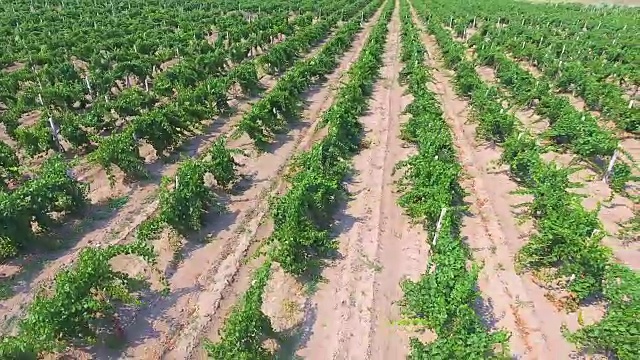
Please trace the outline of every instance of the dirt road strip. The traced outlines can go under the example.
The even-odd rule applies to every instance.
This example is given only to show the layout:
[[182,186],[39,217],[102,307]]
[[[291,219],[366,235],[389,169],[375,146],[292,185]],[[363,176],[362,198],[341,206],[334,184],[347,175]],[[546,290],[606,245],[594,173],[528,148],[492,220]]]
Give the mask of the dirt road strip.
[[400,25],[397,3],[390,23],[380,80],[375,83],[370,106],[371,111],[361,119],[365,129],[367,148],[354,158],[354,176],[347,184],[351,198],[337,220],[338,226],[339,258],[334,265],[325,269],[322,274],[325,280],[310,300],[310,306],[315,312],[304,340],[296,354],[309,359],[403,359],[407,353],[408,335],[391,322],[399,318],[398,309],[393,306],[393,302],[401,298],[399,283],[404,276],[417,277],[424,269],[426,261],[426,236],[411,225],[396,203],[392,172],[394,165],[409,155],[413,149],[404,148],[399,138],[400,114],[411,98],[403,95],[403,90],[398,83],[398,77],[401,66],[399,55],[399,40]]
[[[379,10],[364,27],[362,32],[356,35],[352,49],[346,52],[335,72],[328,76],[328,81],[321,87],[308,92],[308,104],[300,124],[287,134],[280,136],[272,151],[257,157],[246,158],[241,172],[251,174],[253,186],[241,194],[231,195],[228,202],[229,212],[221,222],[231,224],[218,233],[212,242],[190,254],[170,279],[172,295],[160,298],[139,315],[139,320],[128,331],[134,346],[126,351],[125,358],[148,359],[164,358],[169,359],[201,358],[203,354],[197,349],[202,336],[209,333],[209,328],[221,325],[230,306],[245,289],[236,287],[248,287],[248,281],[237,281],[237,275],[248,276],[245,261],[252,245],[262,232],[262,228],[267,219],[269,197],[283,189],[282,177],[291,158],[296,154],[310,147],[316,138],[314,130],[320,118],[319,113],[329,106],[333,91],[350,65],[357,57],[371,28],[381,14]],[[243,137],[228,144],[231,148],[246,145],[247,139]]]
[[541,359],[550,357],[568,358],[573,349],[563,337],[560,331],[562,321],[567,319],[565,314],[560,314],[544,296],[544,292],[527,277],[518,275],[515,270],[513,257],[526,240],[531,227],[527,224],[519,225],[512,206],[527,200],[511,193],[517,187],[504,172],[496,171],[494,163],[500,156],[500,149],[480,143],[476,140],[475,124],[468,123],[468,103],[458,98],[452,86],[451,73],[445,70],[439,58],[440,53],[435,40],[424,31],[424,27],[414,12],[414,21],[423,31],[423,41],[430,56],[429,66],[434,68],[431,89],[439,95],[444,112],[454,134],[454,143],[468,178],[463,181],[462,186],[469,194],[465,200],[469,202],[471,215],[464,217],[462,235],[474,252],[474,258],[484,264],[478,282],[484,300],[479,309],[490,328],[504,328],[512,333],[510,340],[510,350],[519,359]]
[[[145,220],[154,214],[158,207],[157,195],[160,183],[159,178],[163,176],[173,176],[179,167],[180,162],[168,164],[158,164],[153,166],[154,181],[140,182],[124,186],[121,181],[117,181],[115,190],[110,188],[106,179],[102,182],[92,182],[91,198],[97,197],[101,199],[110,196],[128,196],[127,204],[106,218],[93,219],[91,213],[82,220],[86,222],[77,224],[78,239],[72,248],[63,252],[48,254],[43,258],[31,260],[35,265],[21,265],[25,267],[34,267],[30,275],[25,271],[24,278],[14,287],[13,296],[2,301],[0,305],[0,333],[9,331],[15,319],[21,316],[26,306],[30,303],[35,291],[52,278],[60,269],[73,263],[83,248],[90,246],[104,246],[127,242],[132,239],[138,226]],[[231,99],[230,105],[238,110],[233,116],[216,119],[203,133],[188,141],[183,150],[190,157],[196,156],[206,151],[215,140],[232,132],[237,123],[241,120],[243,115],[259,97]],[[274,86],[280,77],[267,75],[259,79],[266,92]],[[9,265],[1,264],[0,273],[7,277],[14,267]],[[316,55],[328,38],[303,57],[308,58]],[[265,157],[256,158],[254,163],[259,163],[267,158],[273,163],[273,154],[266,154]],[[246,136],[234,143],[229,143],[229,146],[247,145]],[[242,171],[255,172],[255,165],[248,164]],[[229,225],[218,222],[220,226]]]
[[[394,61],[383,70],[386,85],[391,87],[388,97],[386,128],[378,128],[376,136],[379,140],[386,136],[386,149],[380,149],[384,154],[382,183],[380,183],[382,196],[379,209],[381,219],[379,229],[380,242],[378,250],[379,264],[378,273],[375,278],[374,297],[375,318],[371,328],[373,336],[368,359],[385,359],[404,358],[408,353],[408,344],[410,335],[405,332],[403,327],[395,324],[401,317],[397,302],[402,299],[403,293],[399,283],[406,278],[417,280],[426,269],[428,253],[427,235],[421,224],[412,224],[397,202],[400,194],[396,192],[395,182],[402,174],[393,172],[397,163],[408,158],[418,151],[414,148],[406,146],[401,139],[401,126],[410,116],[401,114],[413,98],[399,82],[399,74],[403,65],[400,61],[400,50],[401,38],[397,35],[400,31],[399,14],[391,23],[389,45],[393,47]],[[398,3],[396,10],[400,11]],[[367,123],[366,117],[363,121]]]

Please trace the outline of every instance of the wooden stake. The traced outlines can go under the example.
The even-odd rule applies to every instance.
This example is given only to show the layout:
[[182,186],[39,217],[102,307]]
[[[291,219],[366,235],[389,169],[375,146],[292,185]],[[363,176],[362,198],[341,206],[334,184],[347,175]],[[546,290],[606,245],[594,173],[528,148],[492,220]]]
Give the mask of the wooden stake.
[[616,149],[610,161],[606,171],[603,178],[603,182],[607,183],[608,181],[608,179],[612,171],[616,160],[618,156],[618,150]]
[[85,80],[86,86],[90,94],[92,93],[91,83],[90,82],[88,74],[85,78]]
[[433,246],[435,247],[437,243],[438,236],[441,229],[443,219],[447,211],[447,208],[442,208],[439,218],[436,228],[432,243]]
[[54,141],[59,150],[59,151],[63,152],[65,151],[59,140],[59,129],[55,124],[53,121],[52,117],[49,117],[48,120],[50,127],[51,134]]

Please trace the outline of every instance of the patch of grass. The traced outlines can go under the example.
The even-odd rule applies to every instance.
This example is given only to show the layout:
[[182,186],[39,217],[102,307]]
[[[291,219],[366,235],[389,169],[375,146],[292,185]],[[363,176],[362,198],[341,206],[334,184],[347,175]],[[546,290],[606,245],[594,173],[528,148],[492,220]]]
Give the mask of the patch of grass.
[[129,200],[129,196],[125,195],[126,196],[122,196],[109,199],[108,204],[109,209],[113,211],[117,210],[125,206]]
[[371,269],[375,272],[378,273],[382,271],[383,270],[383,266],[379,263],[375,261],[370,260],[366,255],[362,254],[361,253],[364,265]]
[[290,299],[284,299],[282,305],[283,317],[287,322],[291,322],[295,319],[296,315],[300,310],[297,302],[294,301]]
[[4,279],[0,280],[0,300],[4,300],[10,298],[13,294],[13,289],[11,285],[7,280],[8,279]]
[[621,228],[617,235],[622,241],[624,245],[628,245],[634,242],[640,241],[640,224],[640,213],[638,213],[632,218],[624,223],[619,224]]

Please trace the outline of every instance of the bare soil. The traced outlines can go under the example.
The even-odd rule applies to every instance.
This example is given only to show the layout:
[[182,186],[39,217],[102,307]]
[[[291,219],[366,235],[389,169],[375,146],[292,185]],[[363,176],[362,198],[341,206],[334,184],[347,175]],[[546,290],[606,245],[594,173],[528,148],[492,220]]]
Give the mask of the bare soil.
[[401,68],[399,61],[399,16],[397,6],[391,22],[380,78],[374,86],[369,113],[360,119],[364,126],[366,147],[354,158],[354,174],[347,184],[351,197],[337,219],[338,256],[334,263],[322,272],[323,280],[305,303],[304,327],[297,343],[295,355],[311,359],[399,359],[407,356],[409,334],[396,323],[400,318],[400,311],[395,302],[402,298],[399,282],[406,277],[416,279],[425,269],[427,254],[426,236],[418,225],[412,225],[397,204],[394,181],[399,174],[393,174],[393,167],[400,160],[407,158],[414,150],[404,146],[399,138],[401,122],[407,118],[400,114],[411,98],[403,95],[405,89],[398,84],[398,75]]
[[[432,90],[439,95],[446,116],[454,135],[454,141],[467,176],[462,185],[469,194],[465,200],[469,203],[471,215],[464,218],[462,234],[473,251],[475,259],[483,264],[478,283],[483,299],[477,309],[483,316],[490,329],[506,329],[512,333],[509,344],[512,353],[516,358],[531,359],[540,359],[552,354],[559,358],[569,358],[575,349],[563,337],[560,331],[562,323],[576,323],[575,314],[567,314],[558,310],[545,296],[545,291],[535,283],[529,274],[518,274],[514,266],[514,257],[533,230],[530,223],[518,221],[519,215],[514,207],[528,199],[512,193],[518,186],[507,176],[507,170],[496,165],[501,153],[500,149],[478,140],[474,124],[469,121],[468,103],[456,96],[450,78],[454,75],[443,67],[436,42],[432,37],[423,32],[423,40],[431,57],[430,66],[434,68]],[[486,81],[493,76],[491,71],[485,69],[479,72]],[[413,20],[422,27],[416,16]],[[584,314],[593,322],[591,314]]]
[[[305,96],[307,103],[300,123],[287,134],[280,136],[268,152],[238,159],[243,165],[242,172],[248,175],[247,189],[237,194],[231,194],[226,201],[229,212],[216,221],[220,229],[207,229],[211,241],[202,247],[189,246],[179,267],[171,274],[169,281],[172,291],[168,297],[159,297],[137,314],[127,331],[129,347],[121,356],[127,358],[165,358],[170,359],[207,358],[200,347],[203,337],[215,340],[219,329],[232,306],[248,287],[251,271],[263,260],[253,256],[263,240],[268,236],[271,230],[271,224],[268,218],[268,200],[286,189],[282,177],[292,156],[308,148],[323,135],[315,130],[320,118],[320,113],[328,108],[342,76],[357,56],[377,16],[373,19],[356,38],[352,49],[345,53],[337,70],[329,76],[327,83],[308,92]],[[293,279],[277,276],[277,271],[270,284],[284,290],[278,291],[278,295],[296,288]],[[250,141],[244,136],[239,139],[230,141],[228,145],[232,148],[248,148]]]
[[[122,172],[114,171],[116,179],[112,187],[104,170],[93,165],[86,164],[74,169],[74,173],[80,181],[89,182],[89,199],[92,204],[91,209],[84,217],[73,220],[58,235],[67,247],[63,250],[0,264],[0,274],[7,274],[4,279],[11,278],[12,295],[3,301],[0,311],[0,333],[7,331],[13,326],[14,319],[20,316],[31,300],[35,291],[52,278],[62,267],[70,265],[84,247],[131,242],[138,226],[155,213],[158,205],[157,196],[161,177],[174,175],[181,162],[157,160],[149,165],[151,180],[132,183],[125,182]],[[285,155],[291,151],[293,132],[278,140],[271,151],[260,157],[250,153],[248,158],[237,159],[245,166],[240,171],[247,175],[247,180],[241,186],[252,187],[237,197],[224,201],[251,205],[257,195],[266,196],[266,190],[262,190],[265,184],[274,177],[274,169],[282,165]],[[183,156],[192,157],[203,153],[220,136],[225,136],[231,133],[244,114],[259,97],[249,98],[242,97],[231,100],[230,104],[236,111],[230,116],[222,116],[212,122],[201,134],[194,137],[181,148]],[[161,255],[160,264],[173,265],[174,250],[183,248],[184,239],[177,239],[173,245],[167,245],[169,234],[156,243]],[[231,205],[231,213],[216,221],[214,226],[193,236],[201,241],[208,237],[207,230],[215,235],[236,222],[237,213]],[[263,76],[260,80],[261,86],[268,92],[275,84],[280,76]],[[250,141],[245,136],[228,144],[231,148],[248,147]],[[315,55],[324,42],[304,56],[307,57]],[[116,209],[111,208],[111,204],[122,199],[124,203]]]
[[10,65],[2,69],[2,72],[9,73],[15,72],[20,70],[24,68],[26,65],[26,64],[19,62],[15,62]]

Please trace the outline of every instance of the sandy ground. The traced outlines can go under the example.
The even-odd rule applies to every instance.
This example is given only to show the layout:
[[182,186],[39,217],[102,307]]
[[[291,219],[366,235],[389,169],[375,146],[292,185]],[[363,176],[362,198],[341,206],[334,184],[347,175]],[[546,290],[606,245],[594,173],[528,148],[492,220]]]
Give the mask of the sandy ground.
[[[458,98],[452,86],[452,73],[444,69],[441,61],[432,59],[431,66],[435,69],[432,88],[440,97],[446,117],[453,131],[456,146],[467,177],[462,184],[469,194],[466,199],[470,206],[471,216],[464,217],[462,233],[474,253],[474,258],[484,264],[478,283],[484,301],[479,308],[491,329],[503,328],[511,332],[510,349],[515,358],[530,359],[542,359],[552,355],[558,358],[569,358],[574,349],[562,336],[560,328],[564,321],[572,328],[576,323],[575,314],[566,314],[559,311],[546,299],[544,290],[537,286],[529,275],[518,275],[514,268],[514,255],[525,242],[532,229],[531,224],[519,224],[514,206],[527,200],[523,197],[510,193],[518,187],[509,178],[505,169],[499,169],[495,163],[502,151],[476,139],[475,124],[468,122],[468,103]],[[439,51],[433,38],[425,34],[423,40],[432,58],[439,59]],[[591,320],[591,314],[585,311],[585,315]]]
[[[301,123],[287,134],[280,137],[267,153],[242,159],[243,165],[242,172],[250,175],[250,186],[244,193],[229,196],[228,203],[229,212],[216,222],[226,224],[222,230],[212,230],[214,241],[186,254],[185,259],[169,279],[172,292],[168,297],[159,297],[141,311],[127,331],[130,347],[119,357],[153,359],[162,357],[168,359],[207,358],[199,347],[202,336],[215,339],[217,331],[237,297],[246,290],[250,273],[257,261],[246,262],[248,255],[254,252],[260,241],[268,236],[270,227],[267,215],[269,197],[283,190],[282,176],[291,157],[295,154],[310,147],[319,135],[314,131],[321,112],[327,108],[341,77],[356,58],[374,21],[366,25],[366,30],[357,35],[352,50],[346,52],[337,70],[328,77],[328,83],[311,90],[306,95],[307,104]],[[244,137],[229,143],[231,148],[243,148],[249,143],[248,139]]]
[[[0,265],[0,275],[8,277],[15,276],[12,296],[0,303],[0,332],[7,331],[31,300],[35,290],[55,275],[59,269],[72,263],[84,247],[120,243],[130,241],[135,233],[136,228],[156,211],[158,205],[157,194],[161,177],[174,175],[181,162],[165,163],[157,162],[150,165],[151,180],[127,184],[118,179],[114,188],[110,188],[108,180],[103,170],[93,167],[83,174],[82,180],[90,182],[90,198],[94,204],[88,214],[66,227],[64,235],[69,246],[68,250],[50,253]],[[185,156],[195,156],[205,151],[218,137],[231,133],[244,114],[258,98],[233,98],[229,103],[237,112],[230,117],[222,117],[213,122],[201,135],[196,136],[181,148]],[[239,159],[245,165],[240,171],[248,176],[249,184],[262,184],[273,176],[273,169],[282,164],[283,153],[291,150],[279,149],[287,141],[284,137],[276,143],[271,152],[258,159]],[[195,235],[196,239],[208,237],[206,231],[214,234],[224,228],[234,223],[237,214],[230,208],[231,214],[216,221],[214,226]],[[267,91],[274,86],[279,76],[263,76],[260,80],[261,84]],[[259,191],[254,187],[235,200],[250,203]],[[110,209],[110,200],[119,198],[127,198],[126,204],[116,210]],[[238,140],[229,144],[230,147],[246,146],[249,142],[245,136]],[[310,57],[316,54],[320,45],[304,56]],[[170,252],[172,247],[160,242],[166,253]],[[172,255],[164,255],[170,259],[160,259],[161,264],[170,262]],[[263,173],[257,173],[258,163],[262,163]]]
[[339,252],[338,259],[321,273],[324,279],[306,302],[303,326],[300,332],[295,355],[310,359],[401,359],[408,353],[408,334],[393,323],[399,319],[399,309],[393,304],[403,296],[398,283],[406,276],[416,278],[424,271],[427,251],[426,237],[417,226],[412,226],[396,203],[392,171],[395,164],[409,155],[412,150],[404,147],[399,137],[400,113],[410,100],[399,85],[397,79],[401,65],[399,61],[399,25],[398,5],[391,21],[380,79],[375,83],[369,113],[360,119],[365,128],[368,147],[354,158],[354,176],[347,182],[351,198],[337,217]]
[[[555,162],[563,166],[577,166],[579,170],[570,175],[570,180],[582,184],[581,188],[571,189],[575,192],[584,195],[583,206],[589,210],[595,210],[600,203],[599,218],[608,234],[602,242],[612,249],[617,260],[633,269],[640,269],[640,242],[622,242],[618,235],[620,224],[627,222],[639,211],[638,205],[628,197],[612,192],[608,184],[603,181],[600,173],[582,163],[577,162],[577,157],[570,153],[563,153],[550,152],[543,155],[546,160]],[[640,156],[640,141],[636,135],[617,130],[614,125],[602,120],[601,125],[617,134],[622,151],[631,156],[631,160],[623,154],[625,161],[637,167]],[[533,113],[533,110],[516,110],[515,114],[523,124],[535,134],[539,135],[549,127],[548,120]],[[484,66],[479,66],[477,70],[483,80],[489,83],[498,84],[494,69]],[[584,111],[585,105],[583,100],[571,94],[562,94],[558,95],[567,97],[577,110]],[[530,64],[519,62],[522,67],[538,77],[541,73]],[[632,181],[627,184],[631,194],[638,194],[638,181]],[[634,168],[634,175],[638,175],[638,170]],[[592,112],[594,116],[599,117],[598,113]]]
[[[286,342],[278,353],[278,358],[339,359],[401,359],[407,355],[410,332],[395,323],[401,318],[396,303],[403,295],[398,283],[406,277],[417,279],[425,269],[428,252],[425,233],[405,216],[396,202],[394,165],[414,152],[400,140],[400,125],[407,119],[401,112],[412,99],[399,84],[400,58],[400,22],[397,3],[390,26],[380,78],[375,85],[368,113],[360,119],[365,128],[365,148],[354,159],[354,173],[347,184],[351,196],[338,215],[336,230],[340,256],[322,272],[323,281],[313,287],[303,284],[276,268],[268,285],[263,309]],[[143,308],[123,314],[127,345],[119,349],[93,348],[73,358],[205,359],[201,339],[217,340],[217,333],[233,305],[249,286],[250,273],[263,259],[252,257],[271,230],[267,200],[287,188],[282,178],[293,155],[307,149],[325,133],[315,130],[322,113],[330,106],[349,66],[356,60],[373,25],[379,17],[379,11],[356,37],[352,48],[344,54],[337,69],[305,95],[306,103],[301,122],[276,140],[267,153],[238,156],[245,177],[240,190],[220,197],[229,212],[211,216],[205,229],[185,239],[167,230],[154,243],[161,254],[159,269],[169,279],[170,295],[145,294]],[[468,103],[455,95],[450,78],[453,74],[442,66],[436,42],[423,31],[423,40],[431,57],[434,81],[430,88],[438,94],[467,177],[463,180],[471,215],[464,218],[462,234],[474,252],[474,259],[484,264],[478,283],[483,299],[478,308],[490,328],[511,331],[510,347],[515,359],[581,358],[559,332],[563,323],[577,329],[579,315],[587,325],[598,320],[603,313],[596,304],[569,315],[556,307],[557,299],[548,298],[546,291],[528,274],[516,274],[513,257],[534,230],[530,223],[519,223],[516,206],[528,199],[511,193],[518,187],[508,178],[506,169],[494,165],[502,150],[477,140],[474,124],[468,122]],[[153,181],[129,185],[119,182],[113,190],[94,173],[91,197],[104,200],[115,194],[128,196],[128,202],[115,212],[93,212],[77,225],[73,248],[50,259],[33,259],[27,263],[32,276],[25,276],[15,287],[14,295],[0,304],[0,332],[8,330],[40,284],[50,279],[61,267],[71,263],[83,247],[129,241],[136,227],[156,210],[157,178],[175,173],[178,164],[153,164]],[[230,132],[256,99],[233,100],[239,112],[221,122],[216,122],[184,148],[191,157],[205,150],[214,139]],[[617,196],[599,212],[601,220],[612,234],[617,231],[616,223],[632,216],[630,200]],[[585,170],[575,174],[585,184],[585,206],[590,207],[611,195],[608,187]],[[639,243],[624,247],[614,236],[606,239],[619,260],[640,269]],[[519,120],[538,134],[549,124],[527,111],[516,111]],[[138,263],[123,258],[115,265],[141,274],[149,271]],[[250,140],[246,136],[230,141],[229,147],[250,149]],[[496,82],[492,70],[481,66],[478,70],[485,81]],[[20,264],[1,265],[0,274],[20,270]],[[268,90],[278,78],[267,76],[261,80]],[[635,138],[629,151],[640,154],[640,149]],[[550,154],[557,161],[564,164],[568,157]],[[180,258],[173,257],[177,248]]]

